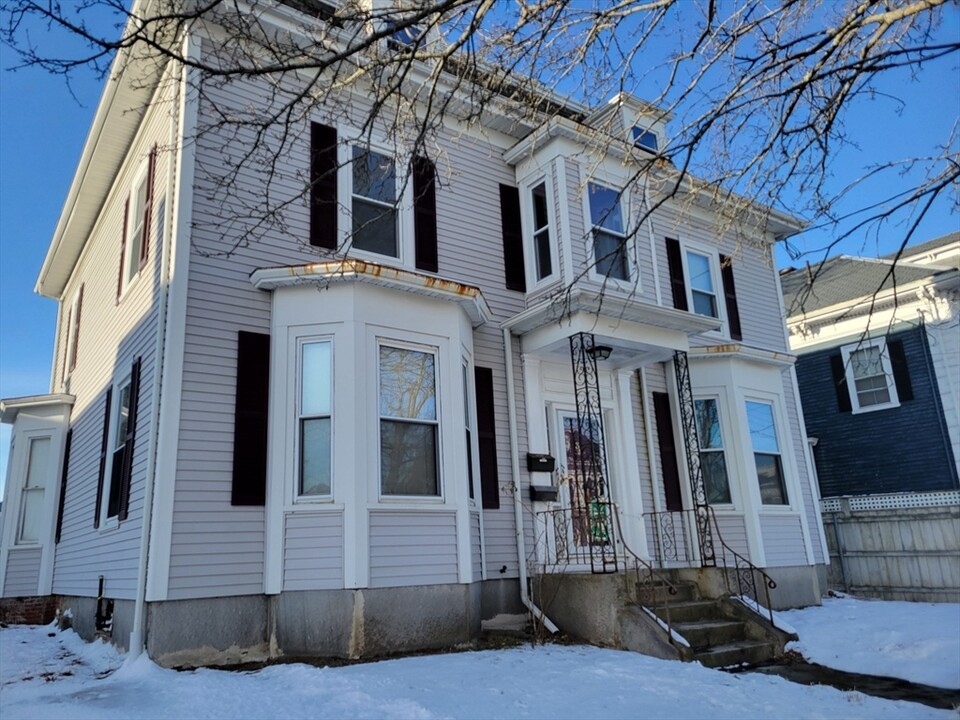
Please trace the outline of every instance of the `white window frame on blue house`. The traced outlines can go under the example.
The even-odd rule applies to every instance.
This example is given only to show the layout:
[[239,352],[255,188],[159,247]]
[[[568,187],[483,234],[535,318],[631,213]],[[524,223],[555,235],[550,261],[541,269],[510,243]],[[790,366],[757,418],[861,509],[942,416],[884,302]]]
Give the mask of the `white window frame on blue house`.
[[[852,413],[857,414],[899,407],[900,403],[885,337],[881,337],[846,345],[841,347],[844,370],[848,392],[850,397]],[[879,348],[879,360],[883,374],[889,399],[883,402],[865,404],[861,403],[860,393],[857,388],[856,361],[858,354],[867,352],[873,348]],[[880,378],[880,373],[859,378]]]

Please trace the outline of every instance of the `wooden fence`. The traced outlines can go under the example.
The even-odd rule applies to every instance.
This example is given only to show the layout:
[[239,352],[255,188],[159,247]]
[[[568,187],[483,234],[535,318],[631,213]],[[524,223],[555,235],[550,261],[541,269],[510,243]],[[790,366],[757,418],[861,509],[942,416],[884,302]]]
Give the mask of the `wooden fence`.
[[928,493],[905,493],[823,499],[821,505],[824,527],[830,555],[828,582],[830,588],[868,597],[935,602],[960,602],[960,490]]

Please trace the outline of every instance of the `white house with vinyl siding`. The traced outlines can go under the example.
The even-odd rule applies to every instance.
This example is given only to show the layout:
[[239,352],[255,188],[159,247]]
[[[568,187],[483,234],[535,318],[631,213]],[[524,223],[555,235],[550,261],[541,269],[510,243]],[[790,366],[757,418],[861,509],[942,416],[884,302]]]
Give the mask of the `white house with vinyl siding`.
[[[592,110],[556,98],[563,111],[536,126],[503,122],[479,129],[449,119],[430,144],[436,155],[415,157],[377,121],[370,137],[360,131],[369,103],[363,98],[310,114],[268,181],[271,196],[286,198],[281,222],[258,228],[255,243],[217,184],[218,168],[249,139],[213,125],[212,117],[270,97],[266,80],[246,78],[205,86],[202,98],[188,90],[198,71],[131,60],[107,84],[36,288],[60,304],[49,394],[0,401],[0,419],[14,426],[0,547],[0,595],[4,600],[51,595],[87,637],[100,632],[167,665],[237,662],[286,654],[355,657],[449,645],[477,636],[483,620],[505,613],[530,613],[553,624],[531,593],[530,579],[556,573],[621,573],[639,568],[719,568],[739,557],[777,582],[769,602],[779,607],[817,602],[826,555],[772,253],[775,238],[798,229],[797,220],[757,206],[732,223],[713,200],[698,200],[692,185],[635,224],[666,187],[662,176],[628,186],[633,166],[666,137],[658,112],[625,95]],[[202,58],[214,51],[216,30],[183,32],[184,51]],[[263,22],[281,22],[297,10],[280,6],[263,10]],[[237,193],[262,191],[262,178],[242,177]],[[603,155],[587,140],[599,131],[609,136]]]

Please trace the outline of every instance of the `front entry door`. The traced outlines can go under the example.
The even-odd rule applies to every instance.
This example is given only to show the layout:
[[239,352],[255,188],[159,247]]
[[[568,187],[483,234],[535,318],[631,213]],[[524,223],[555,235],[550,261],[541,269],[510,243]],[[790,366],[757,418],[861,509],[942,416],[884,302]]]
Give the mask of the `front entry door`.
[[567,491],[564,499],[569,511],[573,546],[580,548],[608,544],[610,531],[605,501],[609,500],[609,479],[604,475],[607,464],[603,455],[604,445],[600,423],[587,421],[585,426],[580,427],[575,413],[567,411],[558,411],[558,426],[561,436],[559,445],[563,450],[562,459]]

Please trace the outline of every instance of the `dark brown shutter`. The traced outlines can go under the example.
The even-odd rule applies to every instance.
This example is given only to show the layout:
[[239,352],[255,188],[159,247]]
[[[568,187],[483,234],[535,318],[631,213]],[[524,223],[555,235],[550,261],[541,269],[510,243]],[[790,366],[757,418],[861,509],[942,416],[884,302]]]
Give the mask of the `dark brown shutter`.
[[124,268],[125,258],[125,249],[126,245],[130,199],[128,195],[124,206],[123,223],[121,237],[121,249],[117,285],[116,302],[119,303],[123,287]]
[[338,217],[337,198],[337,134],[335,128],[316,123],[311,123],[310,186],[310,222],[309,239],[312,246],[333,250],[337,248],[337,221]]
[[85,284],[81,284],[78,296],[76,312],[76,316],[72,318],[72,323],[69,331],[72,336],[73,341],[69,361],[69,369],[71,372],[76,368],[79,339]]
[[139,251],[139,270],[144,267],[148,258],[151,229],[150,225],[153,206],[154,194],[154,182],[155,166],[158,146],[154,145],[151,150],[149,156],[146,182],[147,188],[144,210],[143,229]]
[[676,239],[666,238],[666,248],[669,271],[672,292],[673,304],[676,309],[688,311],[688,306],[685,281],[682,262],[680,242]]
[[502,184],[499,187],[501,207],[501,218],[504,254],[505,278],[505,288],[522,292],[526,291],[523,245],[521,222],[519,188]]
[[61,479],[55,537],[55,543],[59,543],[61,539],[62,525],[64,512],[68,471],[72,441],[73,428],[69,428],[66,434],[65,441],[65,447],[61,475]]
[[62,334],[61,338],[65,336],[66,340],[63,345],[64,349],[64,356],[62,368],[61,383],[65,383],[70,361],[69,355],[70,349],[69,339],[72,332],[73,325],[72,318],[72,307],[68,312],[68,320],[66,325],[66,329]]
[[130,388],[130,401],[127,429],[124,445],[119,492],[119,503],[118,520],[123,521],[128,517],[133,459],[137,426],[138,403],[140,383],[141,360],[139,356],[133,363],[131,371]]
[[838,410],[841,412],[852,412],[851,400],[846,379],[842,354],[838,353],[830,356],[831,371],[837,400]]
[[666,509],[671,512],[683,510],[682,501],[679,468],[672,422],[670,399],[667,393],[653,392],[654,411],[659,443],[659,451]]
[[268,430],[267,423],[269,392],[269,379],[270,335],[241,331],[238,334],[238,345],[232,487],[231,504],[242,506],[264,505],[266,490]]
[[732,262],[732,258],[721,253],[720,258],[721,273],[727,313],[727,320],[731,338],[737,340],[742,340],[742,334],[735,287]]
[[500,507],[498,470],[495,423],[495,414],[493,380],[493,373],[491,368],[475,367],[475,382],[477,413],[477,427],[482,505],[483,509],[496,509]]
[[98,528],[100,523],[101,505],[103,493],[106,466],[109,447],[109,435],[111,414],[111,408],[112,386],[107,388],[105,399],[104,419],[102,440],[98,475],[97,490],[95,500],[95,505],[94,528]]
[[438,247],[436,210],[435,167],[427,157],[414,157],[412,164],[414,204],[415,250],[415,262],[417,269],[438,273]]
[[902,340],[894,340],[887,343],[887,346],[898,397],[900,402],[909,401],[914,399],[911,381],[903,344]]

